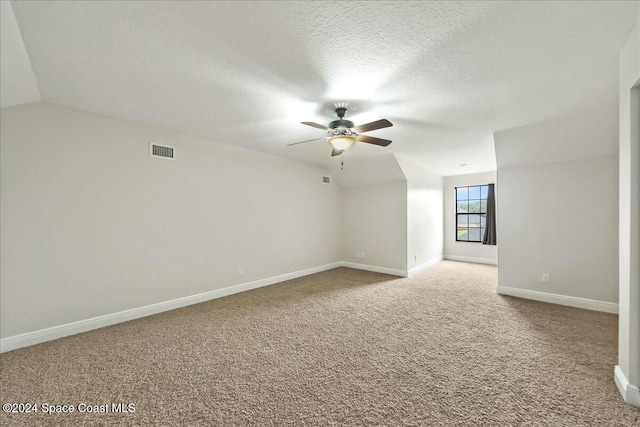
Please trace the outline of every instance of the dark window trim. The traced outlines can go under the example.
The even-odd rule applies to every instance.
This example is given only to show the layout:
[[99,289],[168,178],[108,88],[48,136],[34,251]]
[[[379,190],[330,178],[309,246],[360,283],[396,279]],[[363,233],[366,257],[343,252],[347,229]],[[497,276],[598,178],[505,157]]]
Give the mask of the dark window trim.
[[[486,206],[487,198],[482,198],[482,186],[488,187],[488,182],[487,184],[471,185],[466,186],[454,187],[455,218],[456,218],[455,232],[455,236],[456,242],[478,243],[482,243],[483,238],[482,234],[479,238],[479,240],[462,240],[458,239],[458,221],[459,215],[467,215],[467,224],[469,224],[468,219],[469,215],[485,215],[485,222],[486,220]],[[485,210],[480,212],[470,212],[459,214],[458,211],[458,199],[457,197],[458,189],[462,189],[466,188],[467,190],[472,187],[480,187],[480,198],[476,198],[470,199],[467,192],[467,197],[466,201],[468,204],[470,200],[479,200],[480,202],[485,201]],[[469,230],[474,229],[478,229],[482,230],[483,227],[471,227],[467,226],[466,229]],[[486,222],[484,227],[486,230]]]

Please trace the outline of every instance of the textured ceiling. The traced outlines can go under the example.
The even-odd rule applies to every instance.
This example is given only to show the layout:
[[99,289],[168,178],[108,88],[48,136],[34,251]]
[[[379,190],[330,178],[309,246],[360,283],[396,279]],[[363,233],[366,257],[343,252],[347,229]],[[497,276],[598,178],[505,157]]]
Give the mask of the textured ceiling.
[[352,107],[347,116],[357,124],[387,117],[395,126],[369,134],[394,140],[388,149],[359,143],[341,157],[352,160],[379,156],[389,152],[408,156],[442,176],[495,169],[492,131],[531,124],[602,104],[615,108],[617,93],[617,56],[639,13],[637,2],[136,2],[12,2],[43,100],[123,119],[152,124],[232,144],[334,167],[342,158],[329,158],[329,146],[321,141],[286,148],[286,144],[323,135],[322,131],[300,125],[299,121],[332,121],[332,103],[346,100]]

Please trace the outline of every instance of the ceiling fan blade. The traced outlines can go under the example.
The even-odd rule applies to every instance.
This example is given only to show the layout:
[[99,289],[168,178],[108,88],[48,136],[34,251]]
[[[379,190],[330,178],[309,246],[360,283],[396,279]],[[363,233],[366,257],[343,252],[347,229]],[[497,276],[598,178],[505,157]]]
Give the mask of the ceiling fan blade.
[[361,125],[354,127],[352,130],[358,133],[362,133],[370,131],[384,128],[394,126],[391,122],[385,119],[381,119],[376,121]]
[[383,146],[388,146],[393,141],[360,134],[356,138],[357,141]]
[[338,150],[334,148],[332,148],[332,152],[331,155],[332,157],[337,156],[343,153],[345,151],[343,150]]
[[326,126],[318,123],[312,122],[301,122],[301,124],[303,124],[320,129],[324,130],[328,130],[330,129]]
[[291,146],[300,144],[310,142],[324,139],[324,137],[320,138],[316,138],[308,140],[298,142],[289,144],[287,144],[287,146]]

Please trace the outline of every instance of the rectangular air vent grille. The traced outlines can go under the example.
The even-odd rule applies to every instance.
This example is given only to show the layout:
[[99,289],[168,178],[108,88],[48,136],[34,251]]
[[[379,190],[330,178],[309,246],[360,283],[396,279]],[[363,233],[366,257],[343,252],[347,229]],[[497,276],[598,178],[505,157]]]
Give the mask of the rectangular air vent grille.
[[160,145],[151,143],[150,146],[150,154],[152,157],[156,157],[168,159],[174,159],[174,147],[164,146]]
[[323,183],[330,183],[330,177],[326,176],[323,176]]

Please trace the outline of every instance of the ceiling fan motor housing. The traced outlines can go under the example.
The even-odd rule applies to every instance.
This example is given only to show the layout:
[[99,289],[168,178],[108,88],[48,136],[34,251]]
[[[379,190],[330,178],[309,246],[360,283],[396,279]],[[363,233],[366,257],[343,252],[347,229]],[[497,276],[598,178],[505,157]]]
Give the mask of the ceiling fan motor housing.
[[348,120],[341,119],[339,120],[335,120],[329,123],[328,127],[332,129],[348,129],[354,127],[354,123],[353,122]]

